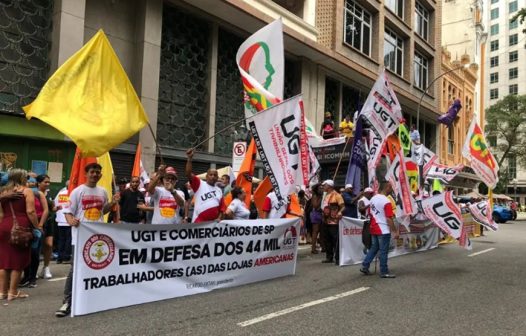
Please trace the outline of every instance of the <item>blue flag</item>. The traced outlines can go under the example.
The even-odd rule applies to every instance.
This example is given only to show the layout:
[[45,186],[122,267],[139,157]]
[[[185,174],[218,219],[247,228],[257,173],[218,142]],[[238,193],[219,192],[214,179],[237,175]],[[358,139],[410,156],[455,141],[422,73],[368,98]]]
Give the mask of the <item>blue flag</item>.
[[361,187],[361,182],[362,170],[366,168],[366,163],[365,146],[364,144],[362,134],[362,118],[360,114],[357,119],[355,130],[355,135],[347,172],[345,183],[348,184],[352,184],[353,188],[353,195],[355,196],[360,193]]

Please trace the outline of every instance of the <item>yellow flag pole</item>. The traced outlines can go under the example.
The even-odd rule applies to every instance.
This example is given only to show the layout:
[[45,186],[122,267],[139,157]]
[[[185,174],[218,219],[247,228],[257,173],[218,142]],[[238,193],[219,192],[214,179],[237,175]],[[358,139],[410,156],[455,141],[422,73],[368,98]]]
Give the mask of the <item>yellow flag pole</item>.
[[150,123],[149,122],[147,123],[153,139],[154,139],[155,144],[157,153],[159,156],[161,165],[164,165],[164,161],[161,152],[160,147],[157,140],[156,136]]

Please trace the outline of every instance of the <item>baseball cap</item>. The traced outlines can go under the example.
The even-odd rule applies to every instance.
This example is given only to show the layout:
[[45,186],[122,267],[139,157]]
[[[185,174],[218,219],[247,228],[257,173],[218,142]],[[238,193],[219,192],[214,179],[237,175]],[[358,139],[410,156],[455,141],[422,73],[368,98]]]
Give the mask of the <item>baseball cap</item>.
[[325,180],[322,184],[323,185],[328,185],[332,187],[334,187],[334,181],[330,179]]
[[351,184],[346,184],[345,187],[345,189],[352,188],[353,188],[353,185]]
[[373,193],[374,191],[372,188],[368,187],[364,189],[364,193]]
[[169,166],[167,167],[166,167],[165,171],[165,175],[172,175],[176,177],[177,177],[177,172],[174,167]]

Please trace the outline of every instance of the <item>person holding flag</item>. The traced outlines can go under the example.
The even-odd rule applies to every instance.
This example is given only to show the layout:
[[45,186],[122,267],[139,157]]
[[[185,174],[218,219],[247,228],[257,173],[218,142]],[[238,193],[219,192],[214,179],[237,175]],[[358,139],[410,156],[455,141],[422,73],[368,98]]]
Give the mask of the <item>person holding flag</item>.
[[[176,184],[178,180],[176,170],[172,167],[167,167],[164,165],[160,165],[157,173],[151,180],[148,187],[148,192],[151,196],[154,206],[152,224],[182,224],[182,218],[180,214],[180,208],[184,207],[185,201],[185,197],[183,192],[175,189]],[[158,182],[160,179],[162,186],[158,186]]]
[[[77,229],[80,224],[87,222],[104,222],[104,214],[108,213],[114,205],[118,203],[120,199],[120,195],[118,193],[113,196],[113,200],[109,202],[107,193],[105,189],[96,185],[102,177],[102,166],[97,163],[90,163],[84,167],[86,182],[74,189],[70,195],[69,207],[63,211],[67,222],[72,228],[72,242],[74,246],[77,239]],[[72,258],[71,267],[65,283],[63,304],[55,314],[56,317],[65,317],[71,313],[71,308],[73,281],[73,262],[74,258]]]
[[225,211],[225,205],[222,190],[216,186],[218,179],[218,173],[216,169],[209,168],[205,178],[206,182],[204,184],[192,171],[192,162],[194,153],[194,149],[192,148],[187,150],[187,161],[185,169],[185,173],[194,192],[194,198],[195,202],[192,223],[199,223],[209,221],[221,220]]

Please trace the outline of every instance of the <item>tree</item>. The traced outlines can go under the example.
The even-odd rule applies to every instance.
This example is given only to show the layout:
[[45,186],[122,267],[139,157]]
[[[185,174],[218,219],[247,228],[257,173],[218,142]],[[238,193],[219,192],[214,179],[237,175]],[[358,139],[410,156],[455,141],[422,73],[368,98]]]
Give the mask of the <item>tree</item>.
[[[487,137],[492,137],[497,139],[497,147],[496,158],[500,168],[504,161],[512,154],[516,156],[517,160],[521,165],[526,166],[526,95],[508,95],[486,110],[486,124],[485,131]],[[507,174],[505,175],[505,171],[501,170],[500,176],[507,180]]]
[[[520,24],[522,25],[526,18],[526,8],[521,8],[523,9],[519,10],[517,14],[513,16],[511,20],[514,21],[518,19]],[[526,35],[526,29],[523,29],[523,33],[525,33]]]

